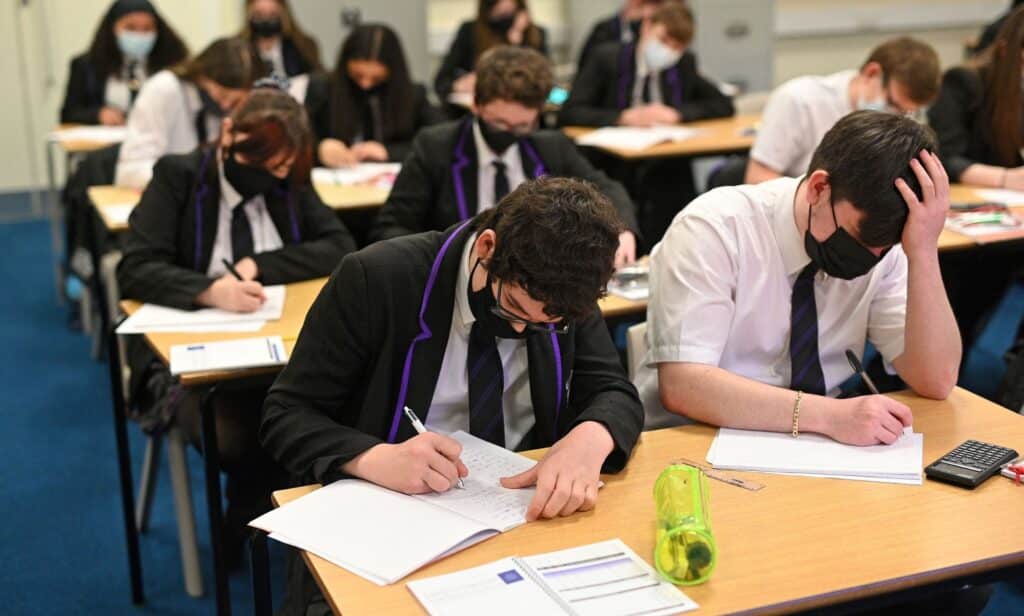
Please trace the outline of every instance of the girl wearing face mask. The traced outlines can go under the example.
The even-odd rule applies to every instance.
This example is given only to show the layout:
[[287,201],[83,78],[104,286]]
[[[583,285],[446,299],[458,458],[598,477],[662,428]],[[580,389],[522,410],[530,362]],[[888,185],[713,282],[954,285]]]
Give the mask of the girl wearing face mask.
[[148,0],[118,0],[109,9],[101,21],[88,51],[72,60],[66,92],[60,115],[61,123],[122,125],[146,77],[184,60],[188,54],[188,50],[180,38],[159,14]]
[[399,38],[391,28],[382,24],[366,24],[357,26],[342,45],[335,70],[331,74],[313,77],[305,100],[318,142],[316,151],[321,164],[332,167],[343,167],[365,161],[403,161],[408,152],[413,138],[419,129],[441,121],[440,112],[428,102],[426,88],[411,81],[404,53]]
[[[312,137],[305,111],[300,104],[280,89],[257,86],[223,122],[215,143],[184,154],[163,157],[156,166],[153,179],[131,217],[117,278],[123,297],[184,309],[214,307],[235,312],[251,312],[263,304],[263,285],[277,285],[326,276],[355,245],[347,230],[330,209],[321,202],[310,184]],[[269,505],[268,496],[278,470],[260,450],[256,438],[265,384],[218,396],[215,406],[222,465],[229,475],[226,538],[229,558],[238,556],[245,523]],[[195,444],[199,444],[199,395],[169,390],[170,377],[144,344],[133,341],[128,348],[133,397],[144,413],[159,408],[167,409]],[[237,280],[227,269],[223,261],[231,262],[244,280]]]
[[246,21],[240,36],[254,43],[262,59],[266,62],[271,73],[284,77],[292,77],[322,71],[323,68],[318,44],[315,39],[302,30],[297,23],[286,0],[246,0]]
[[473,93],[475,86],[475,65],[480,56],[492,47],[500,45],[528,46],[548,56],[547,31],[531,21],[526,0],[479,0],[477,18],[462,23],[448,52],[435,78],[435,89],[441,101],[446,101],[451,93]]
[[148,80],[140,92],[128,122],[128,134],[120,149],[115,175],[115,184],[142,189],[148,184],[155,161],[163,155],[185,153],[216,138],[219,133],[222,118],[231,112],[245,96],[254,81],[265,74],[265,66],[246,41],[238,38],[218,39],[197,56],[168,70],[161,71]]

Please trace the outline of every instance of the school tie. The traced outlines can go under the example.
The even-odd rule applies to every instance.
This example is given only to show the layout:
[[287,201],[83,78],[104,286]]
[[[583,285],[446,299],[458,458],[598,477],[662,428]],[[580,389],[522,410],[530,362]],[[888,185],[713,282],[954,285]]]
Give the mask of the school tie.
[[502,363],[494,336],[486,333],[479,322],[475,322],[471,329],[467,357],[470,423],[470,434],[503,447],[505,446],[504,424],[502,402],[504,388]]
[[494,205],[497,206],[500,201],[510,192],[509,181],[506,173],[507,165],[502,161],[496,160],[492,163],[495,168],[494,193]]
[[793,287],[791,305],[791,325],[790,352],[792,373],[790,389],[821,395],[826,393],[824,378],[819,356],[817,311],[814,290],[814,278],[819,268],[812,263],[805,267],[799,275]]
[[254,255],[254,242],[251,227],[247,216],[245,212],[245,202],[243,202],[232,209],[231,230],[232,258],[235,263],[246,257]]
[[642,89],[642,101],[644,104],[648,104],[652,102],[651,85],[651,81],[652,77],[650,73],[644,77]]

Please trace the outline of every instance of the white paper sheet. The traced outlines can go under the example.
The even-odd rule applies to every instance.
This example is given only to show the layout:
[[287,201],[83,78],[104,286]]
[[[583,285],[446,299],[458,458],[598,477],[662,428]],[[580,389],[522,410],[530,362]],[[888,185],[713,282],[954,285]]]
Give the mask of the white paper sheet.
[[974,192],[984,201],[1009,205],[1024,205],[1024,192],[1006,189],[976,189]]
[[107,205],[102,208],[105,216],[113,223],[118,224],[127,224],[129,218],[137,203],[120,203]]
[[864,447],[842,444],[827,437],[815,434],[801,434],[796,440],[787,433],[752,431],[721,428],[706,457],[716,469],[741,471],[750,471],[882,482],[921,484],[922,478],[923,435],[906,428],[903,436],[893,444]]
[[535,583],[527,569],[514,559],[508,558],[481,566],[446,575],[429,578],[409,583],[408,588],[431,616],[520,616],[524,614],[543,616],[552,614],[565,615],[565,610],[543,587]]
[[[264,286],[266,300],[259,310],[249,313],[237,313],[215,308],[207,308],[194,311],[181,310],[150,304],[145,304],[118,327],[117,334],[139,334],[154,331],[164,332],[173,331],[239,331],[239,329],[209,328],[213,326],[233,326],[246,323],[248,327],[257,322],[262,326],[263,322],[280,319],[283,312],[286,294],[285,285]],[[251,331],[245,328],[241,331]]]
[[127,136],[127,127],[121,126],[80,126],[51,132],[48,138],[52,141],[67,142],[78,141],[114,144],[124,141]]
[[628,127],[606,127],[595,130],[579,137],[576,142],[580,145],[616,149],[642,151],[660,143],[681,141],[692,138],[700,133],[695,129],[678,126],[660,126],[648,128]]
[[288,357],[282,338],[277,336],[233,340],[172,346],[170,350],[170,371],[172,375],[215,370],[229,370],[284,365]]
[[315,184],[326,184],[346,186],[363,185],[370,185],[390,188],[401,169],[401,163],[361,163],[353,167],[336,169],[319,167],[312,170],[312,179]]

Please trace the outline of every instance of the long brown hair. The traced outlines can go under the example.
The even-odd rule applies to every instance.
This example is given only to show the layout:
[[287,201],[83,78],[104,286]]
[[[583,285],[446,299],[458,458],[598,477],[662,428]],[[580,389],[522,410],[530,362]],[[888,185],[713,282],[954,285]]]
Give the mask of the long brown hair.
[[1007,18],[1000,30],[994,43],[971,63],[980,75],[983,85],[985,106],[983,110],[990,119],[990,135],[996,155],[1003,166],[1015,166],[1021,148],[1024,143],[1021,120],[1022,94],[1021,54],[1024,49],[1024,6],[1014,10]]
[[[311,67],[312,71],[324,71],[320,56],[319,47],[313,38],[306,33],[298,24],[293,15],[287,0],[275,0],[280,6],[282,10],[281,22],[282,26],[282,37],[291,41],[305,62]],[[254,41],[249,24],[249,20],[245,19],[240,36],[249,41]],[[247,12],[249,7],[255,0],[246,0],[245,6]]]
[[[113,30],[118,18],[116,10],[118,4],[114,2],[108,10],[98,26],[89,50],[89,56],[97,70],[97,81],[101,84],[105,83],[108,77],[120,70],[124,61],[124,57],[118,46]],[[156,43],[147,57],[147,73],[153,74],[185,60],[188,55],[188,49],[180,37],[155,9],[151,13],[155,21],[157,36]]]
[[178,78],[193,83],[200,77],[205,77],[224,87],[236,89],[249,89],[257,79],[266,75],[266,68],[263,62],[255,53],[251,45],[242,39],[233,37],[218,39],[212,43],[198,55],[176,66],[172,70]]
[[309,184],[312,165],[312,145],[313,139],[306,111],[288,92],[275,88],[258,86],[250,92],[231,115],[234,132],[246,134],[246,138],[233,144],[233,151],[243,154],[251,164],[261,165],[281,154],[296,155],[287,180],[294,186]]
[[[490,12],[499,0],[478,0],[478,11],[474,34],[476,59],[480,58],[485,52],[494,47],[509,44],[504,35],[496,32],[491,28],[488,22]],[[541,51],[542,35],[540,28],[535,24],[531,23],[523,37],[523,45]],[[516,0],[517,11],[528,11],[527,0]]]

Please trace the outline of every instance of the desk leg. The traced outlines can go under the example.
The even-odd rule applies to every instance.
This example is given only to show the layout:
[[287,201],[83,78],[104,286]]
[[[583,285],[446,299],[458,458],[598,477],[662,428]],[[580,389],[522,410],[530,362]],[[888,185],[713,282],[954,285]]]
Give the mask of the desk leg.
[[[96,321],[98,324],[97,331],[104,332],[109,324],[109,309],[107,301],[107,295],[101,275],[100,232],[101,223],[98,212],[93,206],[87,218],[87,228],[83,230],[92,265],[93,273],[90,286],[95,296],[95,303],[97,311]],[[104,355],[103,343],[104,337],[100,335],[95,338],[93,353],[93,359],[102,360]],[[85,310],[91,310],[93,306],[87,306]]]
[[117,342],[116,325],[111,328],[109,337],[110,359],[109,363],[113,406],[115,437],[117,448],[122,505],[128,554],[132,600],[134,604],[142,604],[144,599],[138,529],[134,517],[134,501],[130,454],[128,439],[125,402],[120,368],[121,364]]
[[54,276],[55,287],[57,295],[58,304],[63,306],[64,294],[64,287],[62,256],[62,235],[60,208],[56,179],[56,173],[53,150],[57,146],[53,143],[48,141],[46,145],[46,157],[48,181],[48,203],[51,232],[51,248],[53,252]]
[[203,453],[211,546],[213,557],[215,598],[218,616],[230,616],[231,611],[228,576],[223,554],[222,529],[223,522],[222,499],[220,484],[219,456],[213,400],[217,392],[217,387],[213,386],[202,395],[201,406]]
[[250,550],[252,587],[255,616],[272,616],[272,600],[270,580],[267,534],[260,529],[251,529],[250,542]]

